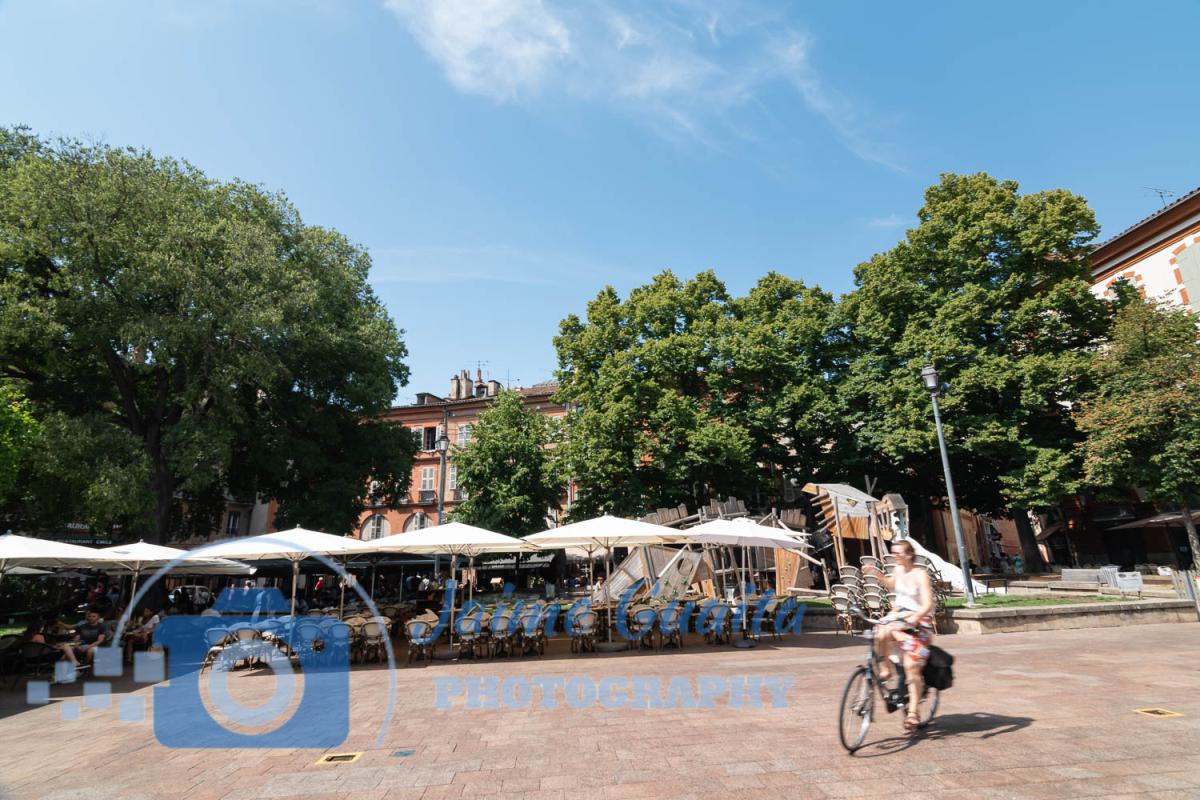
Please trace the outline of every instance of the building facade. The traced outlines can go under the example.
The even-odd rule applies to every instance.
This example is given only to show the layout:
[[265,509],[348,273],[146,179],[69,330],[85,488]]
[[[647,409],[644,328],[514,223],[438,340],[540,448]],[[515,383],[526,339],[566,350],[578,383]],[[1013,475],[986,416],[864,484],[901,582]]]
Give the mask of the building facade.
[[1093,292],[1100,296],[1107,295],[1118,280],[1127,280],[1139,289],[1145,297],[1177,303],[1200,313],[1200,188],[1196,188],[1164,208],[1097,246],[1091,254]]
[[[473,381],[465,370],[451,378],[449,394],[443,397],[426,392],[418,393],[415,404],[393,407],[383,418],[410,429],[419,441],[420,447],[414,462],[410,490],[398,509],[390,509],[382,504],[370,508],[360,517],[354,535],[364,539],[372,539],[438,524],[439,496],[443,517],[447,517],[467,497],[458,484],[454,455],[455,448],[465,446],[471,441],[473,428],[482,412],[489,408],[502,387],[498,381],[484,381],[478,370]],[[521,395],[527,408],[552,417],[562,417],[567,409],[551,399],[559,387],[551,382],[514,390]],[[448,441],[444,473],[438,441],[444,433]]]
[[[1085,495],[1073,498],[1040,520],[1038,537],[1046,554],[1059,564],[1117,564],[1129,569],[1138,564],[1184,566],[1191,560],[1180,512],[1148,502],[1136,489],[1131,489],[1123,502],[1109,502]],[[1092,291],[1098,296],[1109,296],[1116,282],[1125,279],[1149,299],[1180,305],[1200,314],[1200,187],[1095,247],[1091,255]]]

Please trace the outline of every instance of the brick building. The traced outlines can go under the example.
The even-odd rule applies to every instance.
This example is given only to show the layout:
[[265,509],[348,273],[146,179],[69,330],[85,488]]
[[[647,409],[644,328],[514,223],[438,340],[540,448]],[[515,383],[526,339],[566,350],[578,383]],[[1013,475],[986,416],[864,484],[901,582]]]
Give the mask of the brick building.
[[[384,418],[409,428],[420,441],[420,449],[414,462],[410,491],[403,505],[394,510],[381,505],[367,510],[359,520],[355,535],[365,540],[438,524],[438,493],[443,493],[443,515],[447,516],[466,497],[458,485],[453,456],[455,447],[466,445],[471,439],[471,430],[481,413],[489,407],[502,387],[498,381],[484,381],[479,370],[472,382],[467,370],[451,377],[449,394],[443,397],[426,392],[418,393],[414,404],[393,407]],[[552,397],[559,387],[553,383],[543,383],[531,387],[514,389],[524,398],[526,407],[554,418],[565,415],[565,407],[552,401]],[[444,431],[449,445],[444,476],[437,444]]]
[[1140,289],[1145,297],[1166,300],[1184,305],[1195,311],[1200,311],[1200,187],[1097,246],[1091,254],[1093,291],[1100,295],[1106,294],[1117,280],[1127,279]]
[[[1044,518],[1038,538],[1055,561],[1064,564],[1114,563],[1128,568],[1138,564],[1184,565],[1191,559],[1179,510],[1149,504],[1135,489],[1130,491],[1124,502],[1107,502],[1081,495]],[[1147,298],[1181,305],[1200,313],[1200,187],[1096,246],[1091,254],[1092,292],[1105,297],[1119,279],[1129,280]]]

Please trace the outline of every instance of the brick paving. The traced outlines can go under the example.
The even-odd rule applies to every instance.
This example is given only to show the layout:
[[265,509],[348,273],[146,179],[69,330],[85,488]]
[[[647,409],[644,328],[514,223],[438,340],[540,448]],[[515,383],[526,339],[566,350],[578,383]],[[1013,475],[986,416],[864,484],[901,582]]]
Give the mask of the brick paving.
[[[831,633],[808,634],[745,651],[690,642],[682,652],[569,655],[560,641],[545,656],[401,667],[396,671],[396,715],[380,743],[390,671],[375,666],[355,667],[351,677],[351,734],[347,742],[329,752],[362,752],[353,764],[316,764],[322,750],[173,750],[156,743],[150,722],[119,721],[117,708],[84,708],[76,721],[63,721],[61,706],[81,695],[76,687],[54,687],[49,705],[27,706],[23,689],[0,694],[0,797],[95,800],[173,797],[201,800],[264,798],[420,798],[525,798],[843,798],[1200,798],[1200,624],[1175,624],[1106,629],[942,637],[941,643],[957,657],[955,686],[944,695],[938,719],[917,738],[902,734],[899,715],[879,714],[865,747],[852,757],[837,742],[837,708],[845,679],[866,650],[860,641]],[[525,709],[434,709],[436,677],[576,676],[595,678],[732,676],[791,677],[787,708],[621,708],[540,708],[537,702]],[[152,688],[116,682],[116,696],[151,698]],[[1133,712],[1142,707],[1165,707],[1183,715],[1158,719]],[[235,675],[233,681],[258,681],[270,691],[271,678],[248,673]]]

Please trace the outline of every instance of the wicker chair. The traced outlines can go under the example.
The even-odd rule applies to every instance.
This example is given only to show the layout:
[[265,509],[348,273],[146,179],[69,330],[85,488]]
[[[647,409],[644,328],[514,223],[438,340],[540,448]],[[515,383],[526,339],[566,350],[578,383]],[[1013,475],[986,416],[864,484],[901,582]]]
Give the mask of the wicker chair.
[[760,626],[757,635],[761,636],[763,632],[767,633],[774,639],[778,639],[782,638],[777,628],[776,622],[777,608],[780,601],[779,597],[775,596],[768,600],[764,606],[761,615],[759,616]]
[[718,603],[719,607],[713,608],[707,618],[707,629],[704,634],[705,643],[713,645],[728,644],[732,641],[733,610],[728,604]]
[[838,632],[855,633],[856,622],[857,618],[850,613],[851,602],[846,596],[832,595],[831,602],[835,613],[838,626]]
[[878,619],[886,614],[889,608],[889,604],[885,593],[876,589],[870,589],[863,592],[863,606],[868,616],[874,619]]
[[408,651],[408,663],[412,664],[414,660],[433,660],[434,641],[433,637],[434,627],[428,620],[420,619],[414,619],[406,622],[406,634],[409,642]]
[[683,645],[682,628],[682,610],[675,602],[665,606],[659,614],[658,630],[659,638],[658,646],[661,651],[667,646],[674,646],[681,650]]
[[529,606],[522,610],[517,620],[515,633],[518,638],[520,650],[523,655],[528,654],[544,655],[547,639],[545,628],[544,604],[539,603]]
[[506,609],[502,612],[492,615],[489,626],[489,634],[491,654],[495,656],[512,654],[519,639],[515,627],[511,611]]
[[455,634],[458,641],[460,654],[467,653],[473,658],[477,658],[487,656],[489,652],[488,631],[489,616],[481,611],[475,614],[459,616],[455,621]]
[[597,616],[595,612],[589,609],[585,609],[575,613],[570,619],[568,630],[571,637],[571,653],[590,652],[595,652],[596,638]]
[[655,624],[657,617],[657,612],[648,605],[636,605],[630,611],[629,627],[631,635],[630,647],[654,649]]
[[387,639],[387,628],[377,620],[369,620],[363,625],[361,638],[358,643],[357,652],[361,663],[365,664],[368,658],[373,657],[377,662],[385,659],[385,643]]

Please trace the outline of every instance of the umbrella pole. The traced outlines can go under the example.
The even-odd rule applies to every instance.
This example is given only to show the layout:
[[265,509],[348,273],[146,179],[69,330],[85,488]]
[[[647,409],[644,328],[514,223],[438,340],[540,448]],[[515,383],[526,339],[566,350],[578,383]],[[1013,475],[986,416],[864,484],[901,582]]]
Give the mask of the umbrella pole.
[[292,564],[292,580],[291,603],[290,614],[294,619],[296,607],[296,593],[299,570],[299,561],[293,559]]
[[606,607],[608,611],[609,622],[607,638],[610,645],[612,641],[612,625],[613,611],[611,607],[611,600],[609,592],[611,577],[611,549],[610,547],[605,561],[606,569],[606,580],[604,588],[604,594]]
[[455,614],[455,597],[457,593],[458,586],[455,580],[456,564],[457,559],[455,554],[450,554],[450,567],[451,581],[453,585],[450,600],[450,613],[449,617],[450,623],[449,639],[450,653],[452,658],[454,654],[454,636]]
[[475,583],[474,560],[474,555],[469,557],[469,568],[472,573],[472,581],[469,585],[469,601],[473,601],[473,588]]
[[344,606],[345,588],[348,577],[348,572],[346,569],[346,561],[344,558],[341,563],[342,569],[342,573],[340,583],[341,584],[339,606],[339,619],[344,616]]
[[375,587],[378,559],[372,559],[371,566],[371,574],[370,597],[374,602],[375,596]]

